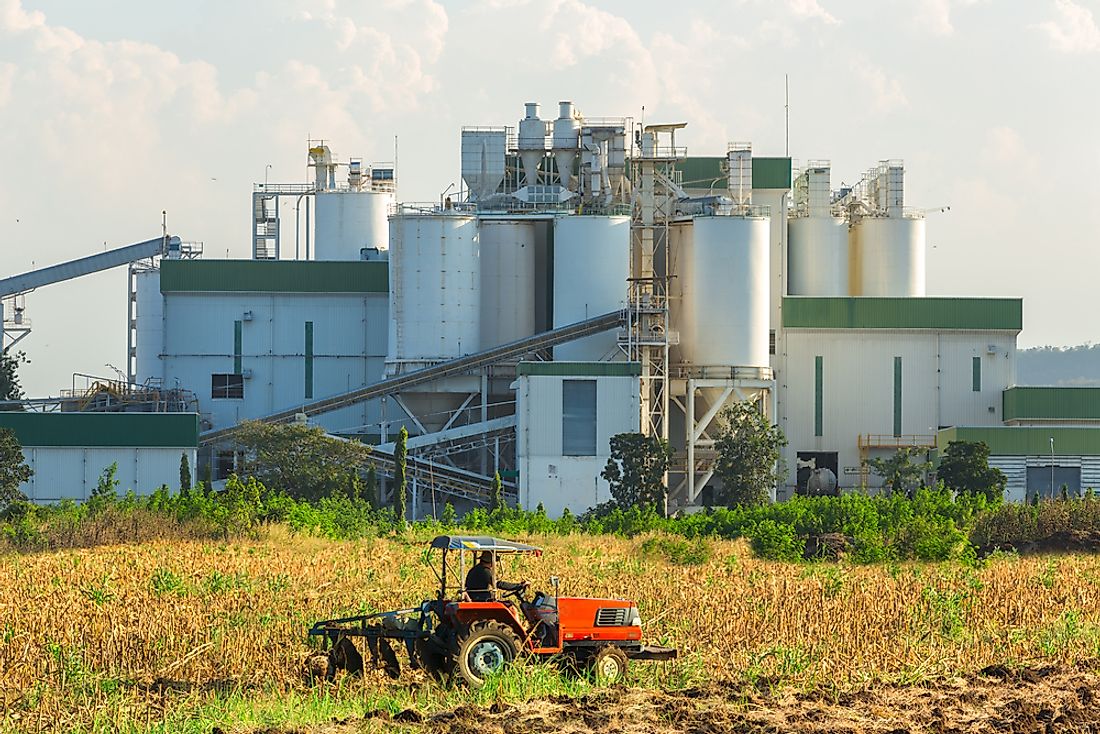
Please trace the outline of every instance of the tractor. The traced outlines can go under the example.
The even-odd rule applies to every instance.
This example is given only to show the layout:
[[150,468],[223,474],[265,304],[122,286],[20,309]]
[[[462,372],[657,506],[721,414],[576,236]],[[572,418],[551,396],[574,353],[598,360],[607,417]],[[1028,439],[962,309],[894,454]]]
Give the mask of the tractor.
[[[475,688],[521,655],[537,660],[563,660],[573,667],[590,671],[600,683],[615,683],[625,678],[629,660],[674,660],[676,649],[644,645],[637,604],[628,600],[564,597],[559,595],[559,578],[551,577],[552,595],[539,591],[529,596],[527,583],[512,591],[480,590],[474,595],[488,601],[473,601],[464,586],[467,572],[483,552],[491,553],[494,567],[499,556],[521,554],[542,555],[537,547],[491,537],[444,535],[430,541],[431,567],[438,581],[438,595],[414,608],[320,621],[311,626],[308,635],[322,637],[324,652],[315,653],[307,663],[309,674],[331,680],[340,669],[356,674],[364,669],[363,655],[353,642],[358,638],[366,643],[372,664],[380,666],[394,679],[400,676],[400,665],[391,643],[403,643],[411,665],[440,680],[461,680]],[[433,561],[440,550],[438,565]]]

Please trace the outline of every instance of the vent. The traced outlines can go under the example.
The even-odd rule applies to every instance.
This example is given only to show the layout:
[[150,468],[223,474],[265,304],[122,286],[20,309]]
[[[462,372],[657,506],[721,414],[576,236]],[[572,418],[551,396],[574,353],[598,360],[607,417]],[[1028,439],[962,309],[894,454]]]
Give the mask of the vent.
[[619,608],[604,608],[598,609],[595,622],[595,626],[626,626],[629,608],[624,607]]

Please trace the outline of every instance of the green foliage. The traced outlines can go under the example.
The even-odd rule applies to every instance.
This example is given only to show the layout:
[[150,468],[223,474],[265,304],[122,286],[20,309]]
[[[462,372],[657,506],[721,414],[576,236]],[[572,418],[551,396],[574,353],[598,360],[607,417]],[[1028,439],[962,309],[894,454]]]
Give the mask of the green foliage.
[[21,484],[29,480],[33,475],[33,471],[25,462],[20,443],[13,430],[0,428],[0,512],[6,511],[10,505],[27,499],[19,488]]
[[903,494],[910,497],[923,483],[924,477],[932,469],[932,464],[926,460],[917,460],[922,454],[927,456],[927,450],[915,447],[902,447],[889,457],[876,457],[868,459],[864,463],[872,472],[884,479],[884,486],[889,494]]
[[440,517],[440,524],[446,528],[454,528],[457,524],[457,514],[454,506],[450,502],[446,502]]
[[329,437],[321,427],[296,424],[272,424],[255,421],[243,421],[234,436],[242,452],[241,475],[255,477],[264,485],[278,489],[295,498],[316,499],[347,488],[350,477],[355,476],[366,463],[371,449],[355,440],[345,441]]
[[114,462],[103,470],[97,482],[97,486],[93,489],[89,498],[86,503],[87,511],[93,516],[101,513],[114,504],[117,499],[117,489],[120,483],[117,478],[118,464]]
[[370,505],[374,508],[380,507],[379,496],[379,482],[375,465],[372,462],[367,468],[365,481],[363,490]]
[[747,400],[739,402],[724,410],[720,418],[720,426],[715,444],[718,455],[714,475],[721,480],[723,488],[715,497],[716,504],[753,506],[769,502],[770,491],[782,478],[783,472],[778,465],[781,449],[788,443],[781,429],[770,422],[755,402]]
[[771,560],[788,561],[798,561],[802,556],[804,545],[797,537],[792,526],[780,524],[770,519],[764,519],[754,525],[748,532],[751,547],[758,557]]
[[490,493],[490,512],[495,512],[505,507],[502,482],[499,472],[495,472],[492,481]]
[[191,471],[188,457],[186,453],[182,453],[180,463],[180,482],[179,491],[181,495],[188,495],[191,489]]
[[407,447],[408,431],[403,425],[395,445],[394,458],[395,462],[394,497],[393,509],[398,520],[403,524],[407,521],[407,478],[406,474],[407,464]]
[[650,556],[658,556],[664,558],[668,563],[676,565],[703,565],[712,557],[712,549],[705,539],[697,538],[690,540],[679,537],[660,534],[649,538],[642,542],[640,549],[643,555]]
[[[24,393],[20,385],[18,374],[19,365],[29,363],[25,353],[21,352],[11,353],[4,349],[0,354],[0,401],[16,401],[24,398]],[[23,410],[21,406],[0,406],[0,410],[14,411]]]
[[669,443],[655,436],[638,433],[621,433],[610,438],[610,457],[601,475],[610,485],[610,492],[616,503],[623,508],[639,505],[653,505],[664,515],[667,507],[667,490],[665,479],[673,455]]
[[938,479],[948,488],[958,493],[983,494],[992,502],[1001,502],[1008,479],[1002,471],[989,465],[989,447],[983,442],[951,441],[946,448],[937,473]]

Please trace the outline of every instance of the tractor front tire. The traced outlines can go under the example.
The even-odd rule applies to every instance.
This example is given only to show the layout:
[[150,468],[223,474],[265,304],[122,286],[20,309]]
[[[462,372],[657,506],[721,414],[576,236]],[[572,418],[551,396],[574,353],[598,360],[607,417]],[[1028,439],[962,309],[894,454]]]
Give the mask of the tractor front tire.
[[503,624],[492,621],[483,621],[471,624],[466,632],[459,637],[456,658],[456,673],[473,688],[481,688],[490,675],[498,672],[514,661],[520,648],[520,643],[513,630]]
[[599,685],[613,685],[623,682],[627,675],[629,662],[627,656],[619,646],[610,645],[601,648],[588,658],[586,666],[594,681]]

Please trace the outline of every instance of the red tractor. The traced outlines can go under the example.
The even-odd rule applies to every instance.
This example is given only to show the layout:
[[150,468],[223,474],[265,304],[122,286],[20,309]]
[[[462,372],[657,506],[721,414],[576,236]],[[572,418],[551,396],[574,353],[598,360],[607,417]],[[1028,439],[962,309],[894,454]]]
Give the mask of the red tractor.
[[563,597],[558,594],[558,579],[552,576],[553,595],[537,592],[527,599],[528,585],[503,593],[494,588],[474,594],[489,601],[472,601],[464,586],[466,574],[481,553],[491,553],[494,567],[498,556],[508,554],[542,554],[540,548],[485,536],[436,536],[429,548],[442,551],[440,565],[431,564],[440,585],[437,597],[411,609],[321,621],[313,625],[308,634],[323,637],[327,652],[311,659],[311,672],[331,679],[340,668],[354,673],[363,670],[363,658],[352,638],[364,638],[374,665],[381,664],[391,677],[399,677],[400,667],[390,641],[403,641],[412,665],[440,679],[461,678],[474,688],[522,654],[537,659],[564,658],[579,668],[589,669],[600,682],[614,683],[625,677],[629,660],[674,660],[677,650],[641,644],[641,621],[636,603],[628,600]]

